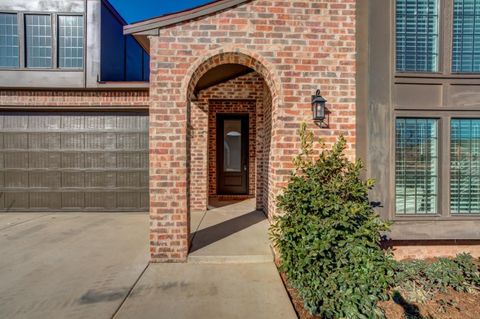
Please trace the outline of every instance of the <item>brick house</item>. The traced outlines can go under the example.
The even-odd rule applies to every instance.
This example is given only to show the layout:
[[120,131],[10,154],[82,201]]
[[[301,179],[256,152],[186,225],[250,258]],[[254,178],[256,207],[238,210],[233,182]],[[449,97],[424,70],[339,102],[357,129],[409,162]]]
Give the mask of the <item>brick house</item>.
[[[381,216],[395,222],[390,237],[399,257],[447,255],[466,250],[479,255],[480,179],[476,174],[478,140],[476,131],[480,94],[476,94],[478,61],[475,54],[446,45],[471,38],[457,39],[459,24],[443,26],[442,14],[454,21],[469,7],[458,0],[357,0],[220,0],[192,9],[123,26],[124,39],[106,44],[89,45],[89,41],[98,41],[98,37],[86,37],[85,62],[77,71],[84,79],[75,85],[58,78],[59,70],[49,70],[45,78],[57,78],[57,83],[40,83],[37,91],[29,88],[37,85],[15,75],[16,84],[0,80],[4,144],[3,189],[5,195],[0,210],[150,210],[150,248],[152,260],[158,262],[185,262],[188,252],[189,212],[208,210],[209,202],[231,199],[256,198],[256,206],[270,218],[276,214],[275,198],[285,184],[292,168],[292,159],[299,149],[297,129],[304,122],[331,146],[341,134],[348,140],[347,156],[364,160],[368,175],[377,179],[377,186],[371,195]],[[78,0],[76,9],[90,27],[114,35],[123,22],[106,1]],[[41,177],[35,167],[10,167],[9,156],[26,156],[27,160],[48,147],[60,162]],[[0,74],[29,72],[28,33],[25,42],[20,41],[17,67],[1,70]],[[327,117],[322,124],[312,121],[312,96],[318,89],[327,102]],[[25,120],[25,114],[35,108],[40,111],[55,110],[68,113],[50,125],[51,112],[40,119]],[[30,8],[21,13],[0,7],[1,14],[27,22]],[[52,49],[53,69],[62,59],[59,41]],[[110,63],[109,58],[129,49],[141,55],[124,54],[124,62]],[[107,81],[102,77],[122,64],[124,70]],[[25,135],[20,134],[41,138],[38,143],[23,145]],[[39,204],[39,192],[48,193],[51,198]],[[116,17],[117,24],[107,24],[106,12]],[[123,44],[123,49],[108,53],[108,48]],[[60,24],[59,13],[52,13],[54,23]],[[65,182],[48,186],[49,179]],[[461,174],[460,168],[470,167],[469,173]],[[148,146],[145,121],[148,112]],[[149,70],[146,65],[147,58],[142,50],[149,53]],[[141,82],[149,71],[149,83]],[[46,186],[41,191],[32,181]],[[428,21],[426,30],[421,29],[423,20]],[[420,48],[411,47],[413,42],[422,44]],[[63,158],[68,158],[66,167],[61,166]],[[144,201],[148,188],[149,204]],[[57,8],[56,12],[63,12],[69,8]],[[129,56],[133,67],[128,72]],[[133,82],[127,74],[136,74]],[[93,164],[95,173],[88,171]]]

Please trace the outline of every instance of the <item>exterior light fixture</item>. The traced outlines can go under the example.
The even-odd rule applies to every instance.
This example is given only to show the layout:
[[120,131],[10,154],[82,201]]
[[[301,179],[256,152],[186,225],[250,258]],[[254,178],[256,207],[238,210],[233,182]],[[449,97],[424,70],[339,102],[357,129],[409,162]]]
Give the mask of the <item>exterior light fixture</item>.
[[322,127],[325,123],[325,120],[327,116],[326,107],[326,105],[325,107],[327,101],[321,96],[320,91],[318,88],[315,95],[312,95],[312,106],[313,120],[314,122],[322,124]]

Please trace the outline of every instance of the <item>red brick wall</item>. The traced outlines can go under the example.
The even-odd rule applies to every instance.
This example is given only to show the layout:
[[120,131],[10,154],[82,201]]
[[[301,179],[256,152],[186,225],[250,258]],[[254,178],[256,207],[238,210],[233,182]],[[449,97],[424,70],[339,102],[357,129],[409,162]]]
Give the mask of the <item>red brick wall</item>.
[[[347,137],[349,157],[354,158],[355,135],[355,0],[271,0],[267,1],[257,0],[219,13],[162,29],[159,36],[150,37],[151,49],[151,103],[150,107],[151,133],[151,251],[152,261],[185,261],[187,254],[189,228],[188,223],[189,200],[188,185],[194,182],[189,170],[193,164],[188,161],[193,151],[189,145],[196,132],[188,132],[195,103],[193,93],[197,82],[205,72],[218,65],[230,63],[242,64],[255,70],[264,78],[272,96],[271,115],[271,135],[268,166],[269,195],[267,199],[270,215],[275,213],[273,200],[287,180],[292,164],[292,150],[298,149],[299,143],[296,132],[301,122],[307,122],[330,146],[341,133]],[[329,129],[319,129],[311,121],[311,96],[319,87],[328,102],[328,107],[331,112]]]
[[123,91],[119,90],[111,91],[90,91],[78,90],[74,91],[54,90],[0,90],[0,106],[13,106],[17,107],[22,106],[39,106],[43,107],[50,106],[54,107],[57,106],[73,106],[82,107],[107,106],[111,107],[118,106],[125,106],[132,107],[139,106],[144,107],[149,105],[149,93],[147,90]]
[[401,241],[388,244],[387,247],[392,249],[395,259],[399,260],[408,259],[424,259],[438,257],[454,257],[460,253],[470,253],[475,258],[480,258],[480,241],[476,240],[462,240],[454,241],[448,240],[446,241],[438,240],[436,241]]

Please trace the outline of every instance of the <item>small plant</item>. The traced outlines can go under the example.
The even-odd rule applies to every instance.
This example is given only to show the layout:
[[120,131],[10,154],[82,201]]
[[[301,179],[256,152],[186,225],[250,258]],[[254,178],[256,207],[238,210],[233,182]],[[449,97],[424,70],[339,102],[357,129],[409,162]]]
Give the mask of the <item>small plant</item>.
[[448,288],[452,288],[457,291],[468,292],[474,292],[480,288],[480,272],[471,255],[467,254],[459,254],[456,258],[452,259],[444,258],[440,258],[436,261],[430,262],[419,260],[397,262],[394,267],[395,275],[395,289],[403,294],[409,302],[417,302],[421,303],[427,301],[437,292],[446,292]]
[[283,215],[276,218],[271,230],[271,237],[280,254],[282,271],[286,274],[290,284],[298,290],[306,308],[312,313],[327,318],[384,318],[383,312],[375,306],[377,301],[388,299],[387,290],[392,281],[392,258],[389,252],[385,253],[380,247],[381,233],[388,230],[389,225],[380,219],[371,206],[368,197],[368,191],[375,183],[371,180],[363,180],[359,177],[363,166],[360,161],[350,162],[344,154],[347,142],[341,136],[331,150],[323,149],[317,158],[313,156],[314,136],[303,124],[299,130],[301,141],[301,153],[294,159],[295,169],[283,194],[278,197],[277,205]]

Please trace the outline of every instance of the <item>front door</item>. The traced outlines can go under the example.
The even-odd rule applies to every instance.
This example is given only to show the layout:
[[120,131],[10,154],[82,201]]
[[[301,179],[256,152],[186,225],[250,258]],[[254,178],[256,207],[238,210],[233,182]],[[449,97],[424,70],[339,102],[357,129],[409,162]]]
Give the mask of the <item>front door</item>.
[[217,170],[218,184],[217,193],[220,195],[235,195],[248,194],[248,114],[217,114]]

